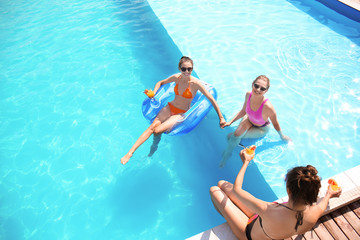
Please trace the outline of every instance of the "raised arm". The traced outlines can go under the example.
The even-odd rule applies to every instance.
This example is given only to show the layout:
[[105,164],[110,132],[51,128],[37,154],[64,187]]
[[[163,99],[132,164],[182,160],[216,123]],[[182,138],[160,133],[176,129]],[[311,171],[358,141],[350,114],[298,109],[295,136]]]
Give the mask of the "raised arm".
[[240,156],[243,162],[243,164],[238,174],[234,183],[233,191],[237,198],[245,205],[254,212],[261,214],[266,208],[268,203],[264,201],[255,197],[246,191],[242,189],[242,186],[246,170],[249,163],[254,157],[255,154],[246,154],[246,149],[244,149],[240,152]]

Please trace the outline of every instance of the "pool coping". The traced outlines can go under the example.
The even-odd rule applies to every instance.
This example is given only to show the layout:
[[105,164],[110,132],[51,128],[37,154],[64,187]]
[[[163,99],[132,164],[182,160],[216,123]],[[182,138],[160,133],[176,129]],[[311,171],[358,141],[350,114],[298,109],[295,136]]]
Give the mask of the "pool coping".
[[[342,207],[356,201],[360,199],[360,165],[357,166],[345,171],[331,177],[336,180],[338,184],[342,187],[343,192],[339,198],[334,198],[330,199],[328,206],[326,210],[323,215],[325,215]],[[235,240],[237,239],[231,230],[227,222],[223,223],[210,229],[186,239],[189,240]],[[322,180],[322,186],[320,190],[319,195],[318,202],[322,199],[326,193],[328,184],[327,182],[329,178]],[[278,199],[279,202],[287,201],[287,196],[282,198]]]

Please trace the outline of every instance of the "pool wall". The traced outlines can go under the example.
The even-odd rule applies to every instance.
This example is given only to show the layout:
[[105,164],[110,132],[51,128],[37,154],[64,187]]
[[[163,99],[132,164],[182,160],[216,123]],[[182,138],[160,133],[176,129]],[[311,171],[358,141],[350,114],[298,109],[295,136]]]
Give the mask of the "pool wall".
[[[342,14],[355,21],[360,22],[360,14],[359,10],[354,7],[348,5],[349,3],[350,5],[352,1],[354,5],[355,3],[355,1],[347,0],[343,1],[335,0],[316,0],[318,1],[330,8],[341,14]],[[359,6],[360,6],[360,5],[358,2]]]

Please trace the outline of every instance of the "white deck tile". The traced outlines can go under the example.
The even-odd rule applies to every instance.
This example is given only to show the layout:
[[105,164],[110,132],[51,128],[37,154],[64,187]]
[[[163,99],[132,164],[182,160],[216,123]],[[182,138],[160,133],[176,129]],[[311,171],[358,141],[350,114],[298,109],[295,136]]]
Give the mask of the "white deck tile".
[[188,240],[231,240],[235,240],[237,239],[235,236],[232,232],[227,222],[224,223],[215,227],[211,229],[196,235],[192,237],[187,239]]
[[352,181],[356,186],[360,186],[360,165],[357,165],[359,166],[353,168],[346,171],[345,172],[345,173]]

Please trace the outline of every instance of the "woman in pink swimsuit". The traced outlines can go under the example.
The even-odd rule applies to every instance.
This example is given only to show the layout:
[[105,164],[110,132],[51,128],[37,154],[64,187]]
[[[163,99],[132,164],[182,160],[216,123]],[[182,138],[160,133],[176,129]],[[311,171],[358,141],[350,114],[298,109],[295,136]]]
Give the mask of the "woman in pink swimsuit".
[[270,81],[265,75],[260,75],[252,82],[252,91],[246,93],[244,104],[242,108],[233,119],[225,124],[224,127],[230,126],[234,122],[242,118],[242,120],[235,132],[230,134],[227,148],[223,154],[223,157],[220,163],[220,167],[225,166],[226,162],[230,157],[234,148],[241,142],[242,138],[258,138],[264,136],[269,130],[269,117],[272,124],[279,134],[282,140],[286,141],[290,141],[291,139],[283,134],[279,125],[275,109],[269,100],[264,97],[264,95],[268,90],[270,86]]

